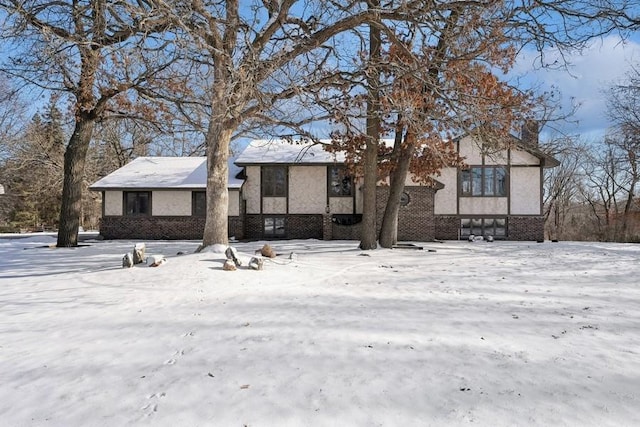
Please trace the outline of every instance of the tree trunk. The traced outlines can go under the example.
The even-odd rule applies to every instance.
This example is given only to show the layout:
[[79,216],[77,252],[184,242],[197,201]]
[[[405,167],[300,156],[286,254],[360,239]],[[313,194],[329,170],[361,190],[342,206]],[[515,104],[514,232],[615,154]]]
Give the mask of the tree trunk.
[[206,137],[207,151],[207,187],[206,196],[207,202],[206,219],[202,246],[206,247],[216,244],[228,245],[228,162],[230,143],[233,131],[223,123],[211,120]]
[[379,241],[381,246],[385,248],[390,248],[397,243],[397,231],[399,210],[401,198],[409,168],[411,161],[413,146],[411,140],[405,140],[405,144],[402,143],[402,135],[396,135],[396,140],[394,144],[394,151],[393,155],[395,165],[390,176],[389,194],[385,209],[381,227]]
[[73,247],[78,245],[78,234],[80,217],[82,212],[82,186],[84,175],[87,151],[91,140],[95,123],[93,119],[85,117],[77,117],[75,128],[64,155],[64,173],[63,190],[57,241],[57,247]]
[[[363,161],[363,217],[361,225],[361,236],[360,249],[369,250],[377,248],[376,200],[377,170],[377,154],[380,135],[380,97],[379,88],[380,80],[379,63],[381,52],[381,39],[380,30],[373,25],[369,25],[370,36],[370,59],[368,79],[368,97],[366,127],[367,139]],[[379,8],[381,0],[370,0],[368,4],[369,8]]]

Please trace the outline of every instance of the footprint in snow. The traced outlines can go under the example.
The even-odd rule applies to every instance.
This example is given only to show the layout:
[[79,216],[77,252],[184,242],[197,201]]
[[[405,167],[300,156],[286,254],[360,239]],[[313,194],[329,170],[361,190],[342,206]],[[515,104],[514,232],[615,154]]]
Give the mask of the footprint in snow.
[[166,396],[166,392],[162,392],[158,393],[155,393],[148,396],[147,397],[148,400],[153,400],[141,408],[145,413],[145,417],[146,415],[148,417],[157,412],[158,408],[158,404],[155,401]]

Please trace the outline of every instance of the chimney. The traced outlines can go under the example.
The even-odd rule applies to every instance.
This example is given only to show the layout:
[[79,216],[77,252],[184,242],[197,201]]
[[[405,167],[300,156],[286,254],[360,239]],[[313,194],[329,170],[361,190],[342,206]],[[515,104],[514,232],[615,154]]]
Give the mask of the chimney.
[[523,143],[535,147],[537,147],[539,143],[539,121],[532,119],[527,119],[523,124],[521,130],[521,136],[520,138]]

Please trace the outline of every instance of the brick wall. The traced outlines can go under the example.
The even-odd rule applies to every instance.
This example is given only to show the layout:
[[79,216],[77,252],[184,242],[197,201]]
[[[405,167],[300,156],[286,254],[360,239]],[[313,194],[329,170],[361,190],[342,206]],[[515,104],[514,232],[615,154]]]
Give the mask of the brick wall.
[[[432,188],[417,186],[407,186],[404,190],[409,196],[409,203],[405,206],[400,206],[398,217],[398,241],[430,241],[434,239],[435,235],[434,202],[434,192]],[[381,186],[377,188],[377,225],[378,233],[381,226],[384,211],[390,188]]]
[[331,226],[332,229],[330,238],[336,240],[360,240],[361,237],[360,232],[361,227],[361,223],[350,225],[340,225],[333,222],[332,221]]
[[508,218],[508,240],[533,241],[540,241],[544,240],[544,217],[517,217],[513,216]]
[[[157,217],[149,216],[107,216],[102,218],[100,226],[100,234],[106,239],[138,239],[171,240],[183,239],[188,240],[202,240],[205,221],[205,217],[167,216]],[[229,217],[229,235],[238,238],[242,233],[242,219],[238,217]]]
[[457,240],[459,237],[460,222],[460,218],[456,216],[435,216],[435,238],[442,240]]
[[[305,239],[310,238],[323,239],[323,214],[305,214],[293,215],[289,215],[264,215],[267,216],[281,216],[285,217],[287,233],[283,238],[292,239]],[[245,233],[244,238],[249,239],[263,239],[263,215],[247,215],[245,221]]]
[[287,215],[286,219],[287,223],[287,229],[288,233],[287,238],[292,239],[309,239],[307,238],[319,239],[323,238],[323,214],[310,214],[308,215]]
[[[507,240],[520,241],[538,241],[544,239],[544,221],[543,217],[528,216],[524,217],[510,216],[507,220]],[[456,216],[438,216],[435,218],[436,224],[435,238],[443,240],[456,240],[459,238],[458,234],[460,226],[460,217]]]

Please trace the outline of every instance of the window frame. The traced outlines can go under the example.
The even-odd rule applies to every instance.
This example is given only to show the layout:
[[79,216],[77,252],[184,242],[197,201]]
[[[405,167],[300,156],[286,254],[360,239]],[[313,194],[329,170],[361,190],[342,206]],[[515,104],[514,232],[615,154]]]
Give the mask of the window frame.
[[[288,168],[285,166],[263,166],[261,169],[261,193],[263,197],[287,197],[288,189]],[[282,182],[278,182],[279,178],[278,173],[282,173]]]
[[[285,238],[287,234],[287,222],[285,216],[273,216],[263,216],[262,221],[262,229],[264,237],[277,238]],[[267,226],[267,221],[272,221],[272,226],[268,227],[273,230],[269,232]],[[281,227],[278,227],[277,223],[281,221]],[[278,232],[279,228],[283,231]]]
[[466,169],[460,170],[460,184],[459,189],[461,197],[508,197],[508,176],[507,167],[503,165],[473,165]]
[[[327,189],[328,197],[353,197],[354,193],[354,183],[353,176],[349,174],[346,166],[342,165],[331,165],[327,167]],[[339,179],[342,174],[341,184],[337,185],[340,191],[336,192],[334,190],[335,186],[331,185],[334,181],[334,171],[338,174],[335,178]],[[348,192],[345,191],[347,188],[344,181],[348,179]]]
[[[481,236],[485,237],[489,235],[496,239],[505,239],[508,235],[508,221],[507,217],[460,217],[460,238],[463,239],[467,238],[472,234],[476,236]],[[468,222],[468,227],[464,226],[465,222]],[[497,230],[503,230],[499,234]],[[502,221],[502,225],[498,224]],[[468,229],[468,233],[464,231]]]
[[[199,191],[192,191],[192,200],[191,198],[192,206],[191,204],[192,210],[192,216],[197,217],[206,217],[207,208],[206,203],[206,191],[201,191],[197,190]],[[200,195],[204,195],[204,209],[201,213],[198,211],[199,203],[197,203],[197,199]]]
[[[123,216],[152,216],[152,191],[123,191]],[[145,195],[147,199],[146,206],[146,212],[142,212],[140,208],[140,196]],[[129,196],[135,196],[135,200],[132,200],[135,204],[133,211],[130,212],[129,208],[130,204]]]

